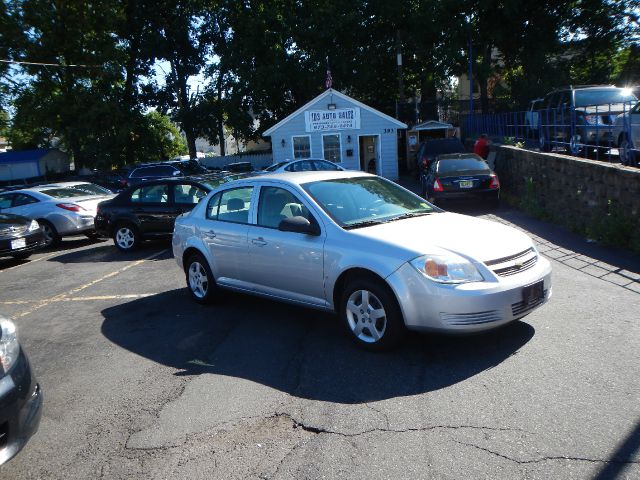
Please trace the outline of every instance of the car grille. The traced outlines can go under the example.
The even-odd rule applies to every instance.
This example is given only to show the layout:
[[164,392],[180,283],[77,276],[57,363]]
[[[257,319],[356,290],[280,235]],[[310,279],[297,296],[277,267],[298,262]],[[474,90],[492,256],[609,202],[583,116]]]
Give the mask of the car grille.
[[526,250],[510,256],[488,261],[484,263],[490,267],[495,274],[499,276],[508,276],[516,274],[526,270],[532,267],[537,263],[538,255],[532,247]]
[[547,296],[547,290],[544,290],[544,296],[538,300],[527,305],[525,305],[524,301],[517,302],[512,304],[512,313],[514,317],[522,315],[531,311],[541,305],[545,300]]
[[497,310],[468,313],[440,313],[441,320],[451,326],[475,325],[499,321],[503,318]]
[[9,227],[4,227],[0,228],[0,236],[11,236],[18,235],[22,234],[27,231],[28,226],[11,226]]
[[0,450],[4,448],[7,445],[8,441],[8,422],[4,422],[4,423],[0,425]]

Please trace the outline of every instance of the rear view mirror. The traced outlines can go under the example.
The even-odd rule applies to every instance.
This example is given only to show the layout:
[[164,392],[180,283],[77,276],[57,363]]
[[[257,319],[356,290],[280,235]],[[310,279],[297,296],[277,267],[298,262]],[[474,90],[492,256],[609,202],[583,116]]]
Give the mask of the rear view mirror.
[[277,228],[281,231],[291,232],[305,234],[316,236],[320,235],[320,228],[315,222],[313,223],[301,216],[296,216],[292,217],[289,217],[282,220]]

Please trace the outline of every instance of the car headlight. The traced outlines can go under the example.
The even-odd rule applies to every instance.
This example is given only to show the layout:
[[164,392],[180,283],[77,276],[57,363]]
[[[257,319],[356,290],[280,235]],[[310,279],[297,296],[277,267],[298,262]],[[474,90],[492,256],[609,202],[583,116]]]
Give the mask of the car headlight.
[[28,228],[28,231],[31,232],[36,230],[40,228],[40,227],[39,223],[35,220],[32,220]]
[[438,283],[455,284],[483,281],[483,277],[474,265],[463,257],[449,252],[448,254],[428,255],[421,256],[411,261],[412,266],[422,274],[428,278]]
[[14,323],[7,319],[0,317],[0,366],[6,373],[14,365],[18,358],[20,350]]

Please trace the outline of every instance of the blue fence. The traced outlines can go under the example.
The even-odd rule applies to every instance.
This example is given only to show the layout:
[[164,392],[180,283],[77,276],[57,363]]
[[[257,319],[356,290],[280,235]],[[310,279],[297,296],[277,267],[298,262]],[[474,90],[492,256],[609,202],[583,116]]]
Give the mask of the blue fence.
[[461,120],[464,136],[473,138],[484,133],[491,137],[521,143],[527,148],[538,149],[542,151],[561,151],[570,155],[586,157],[611,162],[619,162],[625,165],[637,166],[640,159],[640,104],[626,103],[557,108],[490,114],[481,114],[465,115]]

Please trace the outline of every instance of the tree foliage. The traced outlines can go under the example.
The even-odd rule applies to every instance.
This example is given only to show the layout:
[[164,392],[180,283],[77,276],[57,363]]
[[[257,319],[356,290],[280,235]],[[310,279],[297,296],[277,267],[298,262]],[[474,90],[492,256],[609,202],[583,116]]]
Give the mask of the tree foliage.
[[[382,0],[104,0],[100,2],[71,2],[63,0],[5,0],[0,6],[0,59],[54,65],[0,64],[0,108],[10,113],[9,137],[15,149],[57,143],[72,153],[77,165],[116,165],[171,156],[186,150],[193,156],[197,136],[222,145],[226,130],[241,139],[251,139],[322,91],[327,69],[331,69],[334,87],[392,115],[401,96],[428,99],[425,116],[437,116],[436,103],[454,76],[467,72],[470,52],[475,78],[479,85],[485,110],[490,96],[503,100],[505,105],[516,108],[564,83],[607,83],[640,84],[638,22],[639,0],[542,0],[533,3],[514,0],[409,0],[394,3]],[[186,142],[175,132],[172,122],[180,127]],[[402,53],[401,78],[395,60]],[[204,80],[199,88],[192,87],[194,78]]]

